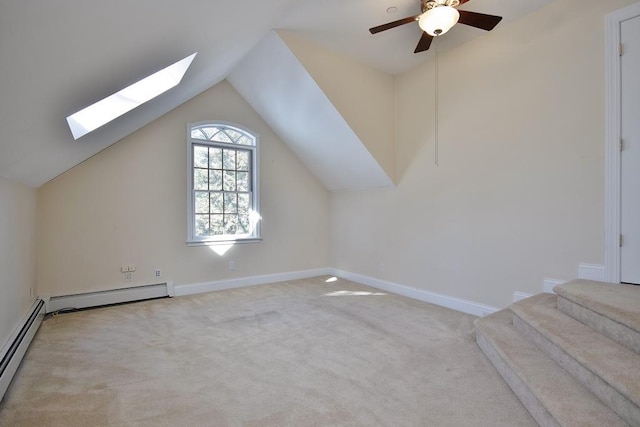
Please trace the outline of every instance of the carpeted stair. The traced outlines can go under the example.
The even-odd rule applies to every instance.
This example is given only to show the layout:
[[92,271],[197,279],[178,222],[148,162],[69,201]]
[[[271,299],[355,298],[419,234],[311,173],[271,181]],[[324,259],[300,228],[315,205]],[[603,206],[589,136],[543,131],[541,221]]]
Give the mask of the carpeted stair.
[[575,280],[554,288],[556,294],[540,294],[515,303],[508,308],[478,320],[476,324],[476,337],[477,343],[535,419],[541,426],[640,426],[640,286],[616,285],[584,280]]

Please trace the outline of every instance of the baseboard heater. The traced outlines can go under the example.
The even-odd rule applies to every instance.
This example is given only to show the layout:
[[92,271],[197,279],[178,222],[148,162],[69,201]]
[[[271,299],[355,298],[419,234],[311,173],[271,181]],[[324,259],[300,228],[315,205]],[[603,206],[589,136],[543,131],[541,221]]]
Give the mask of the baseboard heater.
[[27,350],[45,315],[45,302],[39,298],[33,305],[31,310],[13,335],[9,340],[2,354],[2,358],[0,364],[0,401],[1,401]]
[[50,297],[45,299],[46,311],[48,313],[63,311],[67,311],[125,303],[174,296],[173,282],[166,282],[168,283],[154,284],[87,293]]

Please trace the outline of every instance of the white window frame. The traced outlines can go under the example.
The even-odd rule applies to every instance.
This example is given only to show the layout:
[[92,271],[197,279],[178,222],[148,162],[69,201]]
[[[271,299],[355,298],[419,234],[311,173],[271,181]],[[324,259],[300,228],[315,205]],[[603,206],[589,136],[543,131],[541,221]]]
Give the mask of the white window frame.
[[[207,245],[245,243],[257,242],[261,241],[261,231],[259,173],[259,134],[237,124],[221,121],[204,121],[187,124],[187,181],[188,185],[187,198],[187,211],[188,215],[187,226],[187,246]],[[197,236],[195,224],[194,169],[194,149],[195,145],[200,146],[204,145],[221,148],[232,149],[238,149],[250,151],[251,164],[250,169],[251,175],[250,179],[252,188],[251,195],[252,221],[253,225],[251,234],[241,235]],[[229,129],[243,134],[249,137],[254,141],[254,145],[243,145],[192,138],[192,129],[201,127],[215,127]]]

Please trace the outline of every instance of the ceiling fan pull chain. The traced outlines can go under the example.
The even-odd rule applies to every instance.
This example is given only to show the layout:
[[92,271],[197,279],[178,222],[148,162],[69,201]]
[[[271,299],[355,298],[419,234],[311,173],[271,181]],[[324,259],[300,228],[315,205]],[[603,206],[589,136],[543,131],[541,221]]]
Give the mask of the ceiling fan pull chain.
[[438,166],[439,131],[439,53],[437,47],[437,42],[436,40],[435,59],[435,88],[434,123],[434,135],[435,139],[434,144],[434,158],[435,166]]

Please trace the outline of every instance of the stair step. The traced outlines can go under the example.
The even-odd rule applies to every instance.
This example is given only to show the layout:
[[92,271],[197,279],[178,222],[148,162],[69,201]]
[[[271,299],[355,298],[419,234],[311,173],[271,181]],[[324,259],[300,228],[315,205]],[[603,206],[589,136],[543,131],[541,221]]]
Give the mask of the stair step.
[[533,344],[516,331],[512,324],[513,314],[508,308],[478,320],[476,324],[476,335],[477,343],[540,426],[627,426],[625,422],[598,399],[592,393]]
[[558,295],[558,309],[601,333],[606,335],[640,355],[640,286],[605,283],[579,279],[557,286],[554,290]]
[[540,294],[514,304],[510,308],[514,314],[513,321],[514,327],[578,380],[624,419],[632,425],[640,425],[640,355],[634,352],[576,320],[560,312],[556,307],[556,295]]

